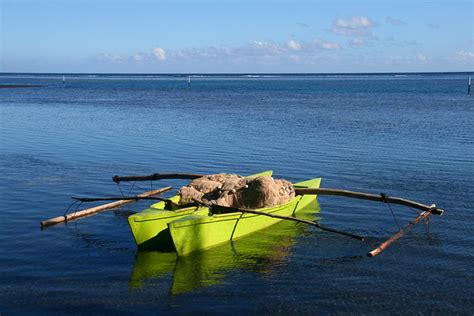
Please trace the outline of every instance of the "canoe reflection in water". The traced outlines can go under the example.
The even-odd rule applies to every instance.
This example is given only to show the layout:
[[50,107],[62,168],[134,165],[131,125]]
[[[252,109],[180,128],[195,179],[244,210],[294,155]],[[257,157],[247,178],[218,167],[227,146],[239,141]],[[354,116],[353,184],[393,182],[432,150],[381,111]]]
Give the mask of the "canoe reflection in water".
[[[171,282],[170,294],[176,295],[190,291],[197,288],[219,284],[225,277],[227,273],[240,269],[248,271],[266,273],[271,272],[279,266],[284,265],[298,237],[303,235],[312,227],[289,221],[282,221],[274,225],[244,237],[207,250],[193,253],[187,256],[177,257],[176,252],[137,251],[135,264],[130,279],[129,290],[133,292],[144,289],[148,290],[160,282]],[[320,210],[319,204],[315,200],[304,208],[298,211],[298,218],[310,220],[316,220],[315,216]]]

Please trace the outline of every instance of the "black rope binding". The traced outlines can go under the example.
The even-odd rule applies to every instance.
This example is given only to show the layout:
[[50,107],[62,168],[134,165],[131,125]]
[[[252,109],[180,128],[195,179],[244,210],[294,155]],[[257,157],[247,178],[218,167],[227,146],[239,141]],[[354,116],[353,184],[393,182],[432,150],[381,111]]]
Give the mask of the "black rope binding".
[[119,183],[118,182],[116,183],[122,197],[124,197],[125,196],[123,192]]
[[77,203],[79,203],[78,199],[77,201],[76,199],[75,201],[71,203],[64,213],[63,215],[66,219],[66,217],[70,209]]
[[[77,213],[77,212],[79,208],[83,203],[82,201],[76,200],[72,203],[71,203],[64,213],[63,216],[65,220],[65,224],[66,223],[68,222],[67,217],[68,214],[73,214]],[[76,204],[77,204],[75,209],[74,212],[69,213],[69,210]]]
[[400,231],[401,229],[401,227],[399,223],[391,206],[388,200],[388,195],[387,195],[384,193],[380,193],[383,203],[386,203],[388,207],[397,226]]
[[133,182],[131,186],[127,195],[129,196],[135,186],[135,183],[137,182]]

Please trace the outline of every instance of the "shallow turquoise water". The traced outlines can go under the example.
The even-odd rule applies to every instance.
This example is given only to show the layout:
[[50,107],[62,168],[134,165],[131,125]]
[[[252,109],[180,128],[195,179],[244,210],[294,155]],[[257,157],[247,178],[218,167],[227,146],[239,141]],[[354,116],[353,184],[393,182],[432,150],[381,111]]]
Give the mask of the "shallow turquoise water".
[[[215,76],[194,77],[188,89],[186,76],[126,76],[68,75],[64,87],[60,76],[0,74],[0,84],[40,84],[46,87],[25,89],[0,89],[0,195],[3,201],[0,225],[0,313],[178,312],[271,313],[473,313],[474,269],[473,209],[474,99],[466,94],[466,74],[414,74],[277,76],[273,77]],[[230,172],[249,174],[273,168],[276,176],[298,181],[321,176],[325,187],[343,188],[405,197],[429,204],[433,202],[446,209],[445,217],[433,217],[430,225],[419,225],[379,257],[372,259],[364,257],[365,253],[397,230],[387,205],[332,197],[319,197],[320,205],[300,216],[318,217],[323,224],[371,237],[367,244],[295,224],[286,223],[203,254],[179,260],[172,254],[137,252],[126,221],[128,215],[146,206],[144,202],[44,230],[39,229],[39,221],[65,213],[72,195],[91,196],[118,195],[119,191],[111,179],[112,175],[176,171],[201,173]],[[406,222],[415,215],[409,209],[394,206],[399,221]],[[182,181],[162,181],[156,185],[183,185]],[[148,190],[151,183],[140,183],[141,189]]]

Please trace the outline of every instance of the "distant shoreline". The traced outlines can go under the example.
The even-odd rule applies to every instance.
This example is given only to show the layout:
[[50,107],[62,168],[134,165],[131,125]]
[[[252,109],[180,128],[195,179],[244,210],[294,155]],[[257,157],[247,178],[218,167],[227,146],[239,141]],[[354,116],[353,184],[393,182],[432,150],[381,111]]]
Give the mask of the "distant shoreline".
[[45,87],[42,85],[35,85],[21,84],[5,85],[1,85],[0,83],[0,89],[7,88],[30,88]]
[[122,73],[118,72],[116,73],[72,72],[43,72],[45,73],[37,72],[0,72],[0,76],[3,75],[38,75],[57,76],[68,75],[72,76],[76,75],[81,76],[85,75],[96,76],[115,76],[119,75],[134,76],[165,76],[176,77],[199,76],[278,76],[325,76],[344,75],[353,76],[362,75],[360,76],[369,75],[430,75],[443,74],[447,75],[452,74],[466,74],[466,75],[474,73],[474,70],[468,70],[466,71],[416,72],[365,72],[367,73],[356,72],[312,73],[262,73],[243,72],[227,73],[204,73],[192,72],[186,73],[182,72],[172,73]]

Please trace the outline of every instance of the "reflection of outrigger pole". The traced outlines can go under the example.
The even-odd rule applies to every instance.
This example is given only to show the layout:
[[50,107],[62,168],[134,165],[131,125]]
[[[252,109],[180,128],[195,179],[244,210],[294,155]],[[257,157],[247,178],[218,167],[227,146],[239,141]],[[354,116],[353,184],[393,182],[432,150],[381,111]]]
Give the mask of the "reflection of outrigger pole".
[[188,87],[190,87],[191,83],[191,76],[188,76]]

